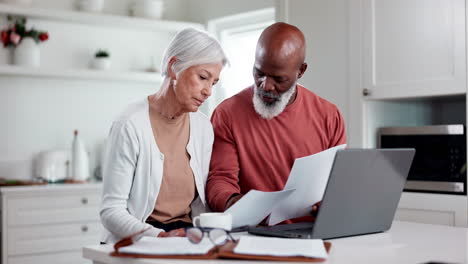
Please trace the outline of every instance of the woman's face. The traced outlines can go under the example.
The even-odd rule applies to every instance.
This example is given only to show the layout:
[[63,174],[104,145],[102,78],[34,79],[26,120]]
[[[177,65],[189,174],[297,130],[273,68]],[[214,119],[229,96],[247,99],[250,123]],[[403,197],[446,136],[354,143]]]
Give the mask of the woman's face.
[[218,82],[220,73],[222,69],[222,63],[214,63],[212,64],[204,64],[192,66],[181,72],[177,77],[174,89],[177,100],[184,109],[189,112],[196,112],[202,104],[211,94],[212,90],[212,86]]

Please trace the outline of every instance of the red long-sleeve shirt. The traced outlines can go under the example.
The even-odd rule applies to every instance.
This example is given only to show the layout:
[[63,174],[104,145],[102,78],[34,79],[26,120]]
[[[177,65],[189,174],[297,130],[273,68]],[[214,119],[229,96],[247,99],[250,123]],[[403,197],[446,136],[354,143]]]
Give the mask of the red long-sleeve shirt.
[[227,200],[234,194],[244,194],[253,189],[264,191],[275,191],[282,190],[286,182],[295,159],[314,154],[334,146],[346,143],[345,125],[341,114],[336,106],[301,86],[297,84],[297,95],[295,101],[286,107],[282,113],[270,120],[264,119],[255,112],[252,101],[253,93],[253,87],[246,88],[236,95],[222,102],[215,110],[211,119],[213,125],[215,136],[206,191],[208,203],[213,211],[224,211]]

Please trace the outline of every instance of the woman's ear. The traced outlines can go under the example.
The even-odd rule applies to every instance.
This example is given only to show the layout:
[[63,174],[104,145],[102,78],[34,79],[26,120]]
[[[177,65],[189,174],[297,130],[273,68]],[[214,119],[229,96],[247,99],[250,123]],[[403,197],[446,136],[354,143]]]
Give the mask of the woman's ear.
[[177,63],[177,57],[173,56],[174,57],[171,57],[169,61],[167,67],[169,68],[167,69],[168,75],[169,77],[174,80],[176,79],[176,75],[173,69],[173,67],[175,63],[176,61]]

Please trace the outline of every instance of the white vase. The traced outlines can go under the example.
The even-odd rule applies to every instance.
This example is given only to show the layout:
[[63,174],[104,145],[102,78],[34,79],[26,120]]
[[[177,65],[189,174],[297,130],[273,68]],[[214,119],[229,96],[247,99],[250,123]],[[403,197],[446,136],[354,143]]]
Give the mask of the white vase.
[[111,62],[109,57],[95,57],[93,61],[93,65],[92,65],[94,69],[104,70],[108,70],[110,67]]
[[35,40],[30,37],[24,37],[16,47],[14,51],[13,58],[13,63],[16,65],[32,67],[40,67],[40,48],[38,44]]
[[13,57],[14,47],[10,46],[5,48],[0,48],[0,64],[4,65],[7,64],[13,64]]
[[78,130],[75,130],[74,137],[72,145],[72,154],[70,175],[73,180],[78,181],[85,181],[89,179],[90,175],[89,162],[89,158],[84,145],[81,139],[78,134]]

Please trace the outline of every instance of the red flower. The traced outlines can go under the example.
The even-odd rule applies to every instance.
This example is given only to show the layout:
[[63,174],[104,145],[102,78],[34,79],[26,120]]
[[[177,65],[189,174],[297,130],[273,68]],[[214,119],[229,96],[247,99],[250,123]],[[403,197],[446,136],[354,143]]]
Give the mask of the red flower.
[[40,41],[44,41],[48,40],[48,37],[49,39],[48,33],[42,33],[39,35],[39,39]]
[[4,31],[1,31],[1,41],[5,47],[9,42],[9,35],[7,31],[6,30],[2,30]]

